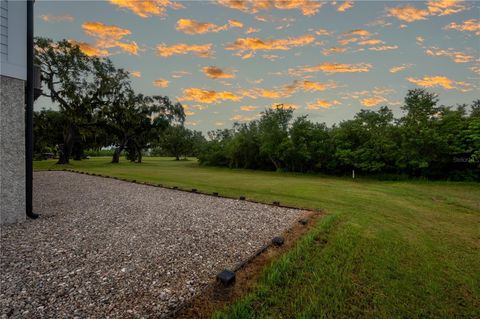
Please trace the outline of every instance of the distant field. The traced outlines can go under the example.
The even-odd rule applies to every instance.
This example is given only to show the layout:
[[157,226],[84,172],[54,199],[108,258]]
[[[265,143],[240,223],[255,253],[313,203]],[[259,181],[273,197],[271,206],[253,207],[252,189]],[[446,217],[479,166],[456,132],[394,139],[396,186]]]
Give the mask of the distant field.
[[[409,181],[396,182],[341,178],[321,176],[221,168],[200,167],[195,160],[175,161],[170,158],[144,158],[144,163],[140,164],[124,161],[119,164],[109,164],[110,158],[100,157],[78,162],[72,160],[70,168],[132,179],[188,188],[196,188],[200,191],[215,192],[234,197],[244,195],[254,200],[268,202],[279,201],[283,204],[307,208],[324,208],[328,213],[309,234],[300,239],[294,249],[271,263],[265,270],[255,290],[232,306],[213,315],[216,318],[476,318],[480,317],[480,183]],[[58,169],[53,160],[33,163],[35,170]]]

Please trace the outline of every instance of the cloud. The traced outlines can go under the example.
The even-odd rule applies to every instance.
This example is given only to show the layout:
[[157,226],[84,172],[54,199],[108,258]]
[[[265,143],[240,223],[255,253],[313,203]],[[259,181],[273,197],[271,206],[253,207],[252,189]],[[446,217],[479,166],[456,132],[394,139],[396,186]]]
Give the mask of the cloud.
[[344,99],[351,99],[358,100],[361,105],[367,107],[371,107],[376,106],[382,104],[398,104],[398,102],[393,102],[389,100],[386,96],[387,96],[395,92],[395,90],[388,88],[380,88],[376,87],[371,90],[368,90],[349,92],[341,98]]
[[219,26],[215,24],[206,22],[201,22],[190,19],[178,19],[176,26],[176,30],[190,35],[199,34],[211,33],[215,33],[227,30],[234,27],[238,28],[242,28],[243,24],[237,20],[229,20],[228,23],[222,26]]
[[315,30],[314,32],[316,35],[325,36],[330,36],[334,33],[333,32],[326,29],[317,29],[319,30]]
[[223,126],[226,124],[223,122],[215,122],[214,125],[217,126]]
[[397,73],[409,68],[413,66],[413,64],[402,64],[402,65],[391,67],[389,70],[390,73]]
[[365,72],[369,72],[373,65],[367,63],[349,64],[333,63],[325,62],[315,66],[308,66],[300,67],[296,69],[290,69],[288,73],[295,75],[305,73],[323,72],[328,74],[339,73],[350,73]]
[[418,45],[422,46],[424,42],[424,38],[422,36],[417,36],[416,39],[417,46]]
[[280,58],[280,56],[272,54],[266,54],[262,55],[262,57],[268,60],[273,61],[278,60],[276,59]]
[[328,56],[333,54],[337,54],[346,52],[347,50],[347,48],[341,47],[333,47],[331,48],[330,48],[322,50],[322,54]]
[[130,72],[129,72],[132,77],[140,78],[141,76],[141,72],[139,71],[132,71]]
[[405,5],[407,6],[396,7],[387,9],[388,15],[389,16],[394,17],[402,21],[411,22],[419,20],[424,20],[428,18],[429,12],[428,10],[420,9],[410,5]]
[[139,1],[135,0],[109,0],[111,4],[113,4],[123,9],[126,9],[131,11],[137,15],[143,18],[154,16],[165,16],[167,8],[175,9],[179,9],[184,7],[180,3],[174,2],[167,0],[143,0]]
[[180,43],[169,46],[162,43],[157,46],[157,55],[164,57],[169,57],[173,55],[179,55],[191,53],[203,58],[209,58],[213,56],[212,44],[210,43],[201,45]]
[[138,55],[139,48],[137,44],[133,41],[129,42],[120,41],[126,36],[131,35],[131,31],[114,25],[107,25],[100,22],[86,22],[82,24],[82,28],[86,34],[96,39],[95,46],[101,49],[119,48],[123,51],[134,55]]
[[52,15],[48,14],[46,15],[41,15],[40,17],[43,21],[51,23],[62,22],[72,22],[74,21],[74,17],[70,15]]
[[250,116],[246,115],[237,114],[230,118],[231,121],[238,122],[246,122],[258,119],[260,116],[260,114],[258,114]]
[[463,4],[464,0],[429,0],[427,4],[428,9],[431,14],[433,15],[437,15],[442,16],[460,12],[466,9],[466,8]]
[[187,71],[181,70],[179,71],[175,71],[171,73],[172,78],[181,78],[185,76],[191,75],[192,73]]
[[368,50],[377,51],[381,51],[394,50],[399,48],[398,45],[383,45],[385,46],[373,47],[368,48]]
[[250,27],[244,32],[247,34],[256,33],[260,31],[260,29],[251,27]]
[[319,99],[315,100],[317,101],[311,103],[307,103],[307,109],[310,110],[327,109],[334,105],[338,105],[342,103],[336,100],[330,101]]
[[458,24],[455,22],[450,23],[450,24],[445,26],[444,29],[448,30],[449,29],[458,30],[456,31],[465,32],[473,32],[477,35],[480,35],[480,19],[469,19],[471,20],[467,20],[460,24]]
[[314,0],[270,0],[266,1],[232,0],[218,0],[217,3],[221,5],[232,9],[239,10],[243,12],[254,14],[262,10],[278,9],[281,10],[290,10],[297,9],[301,11],[304,15],[308,16],[315,15],[323,5],[323,2]]
[[79,48],[85,55],[90,56],[94,56],[101,57],[108,56],[109,54],[108,50],[98,48],[93,45],[86,42],[79,41],[75,40],[69,40],[68,42],[72,45],[80,47]]
[[153,83],[155,87],[163,88],[167,88],[169,85],[170,81],[169,81],[165,79],[156,79],[158,80],[154,80]]
[[199,121],[187,121],[186,120],[185,125],[190,126],[197,126],[199,123]]
[[288,84],[270,89],[260,88],[248,90],[244,90],[240,93],[244,96],[255,99],[260,97],[261,98],[277,99],[282,98],[286,98],[291,96],[297,92],[300,91],[308,92],[323,91],[330,89],[333,89],[338,87],[337,83],[332,81],[326,82],[317,82],[305,80],[296,80],[289,84]]
[[412,77],[408,77],[407,80],[412,83],[419,86],[428,87],[441,87],[448,90],[453,89],[459,90],[463,92],[469,91],[470,84],[463,82],[455,81],[445,76],[424,76],[423,78],[417,79]]
[[220,68],[215,66],[210,66],[202,68],[202,71],[207,77],[215,79],[228,79],[235,78],[235,74],[233,73],[228,73],[224,71]]
[[370,107],[376,106],[382,103],[385,103],[389,101],[384,97],[380,96],[373,96],[375,97],[365,98],[360,100],[360,102],[363,106]]
[[350,43],[354,43],[362,40],[366,40],[372,35],[368,30],[362,29],[355,29],[341,34],[338,38],[338,43],[342,45],[346,45]]
[[301,81],[296,81],[294,82],[294,86],[301,89],[305,91],[324,91],[328,89],[332,89],[337,88],[338,85],[334,82],[325,82],[325,83],[309,81],[308,80],[305,80]]
[[403,21],[410,22],[421,20],[426,20],[430,16],[442,16],[460,12],[465,10],[466,8],[463,4],[464,0],[428,0],[426,9],[420,9],[412,5],[408,5],[397,7],[387,9],[388,15],[396,18]]
[[304,46],[313,42],[316,38],[312,35],[305,35],[300,37],[292,38],[291,37],[284,39],[268,39],[264,40],[257,38],[239,38],[234,42],[227,45],[224,49],[229,50],[238,51],[236,55],[242,55],[244,59],[250,58],[256,51],[289,50],[293,47],[297,47]]
[[366,40],[358,42],[359,45],[363,45],[368,46],[373,45],[384,44],[385,42],[381,40],[377,39],[369,39],[367,40]]
[[257,109],[258,108],[257,106],[245,105],[244,106],[240,106],[240,110],[245,111],[253,111]]
[[458,51],[454,51],[454,50],[450,48],[446,50],[440,49],[436,47],[431,47],[426,49],[425,54],[429,56],[444,56],[448,57],[457,63],[465,63],[470,62],[474,60],[474,57],[466,54],[466,53]]
[[338,6],[337,11],[342,12],[344,12],[351,8],[353,5],[353,1],[351,0],[346,0],[348,1],[344,1],[341,5]]
[[237,101],[241,100],[244,97],[234,93],[226,91],[221,91],[207,90],[199,88],[188,88],[183,90],[183,96],[177,99],[181,101],[194,101],[200,103],[215,103],[226,100]]

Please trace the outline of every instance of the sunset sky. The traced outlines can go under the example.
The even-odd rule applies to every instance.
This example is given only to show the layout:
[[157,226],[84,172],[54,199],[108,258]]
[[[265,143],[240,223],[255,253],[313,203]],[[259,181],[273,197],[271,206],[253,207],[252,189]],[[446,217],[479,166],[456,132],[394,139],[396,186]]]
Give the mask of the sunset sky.
[[[35,2],[36,35],[58,40],[67,39],[77,44],[89,55],[109,56],[116,65],[131,72],[133,86],[137,92],[152,95],[166,95],[181,102],[186,108],[188,127],[204,131],[231,126],[233,122],[254,119],[265,108],[280,102],[294,108],[297,115],[308,114],[311,120],[332,124],[351,118],[362,108],[375,109],[388,104],[398,115],[406,90],[416,87],[424,87],[439,94],[441,102],[446,105],[468,103],[479,97],[480,68],[479,49],[480,45],[479,3],[453,0],[429,1],[283,1],[177,1],[161,0],[139,1],[116,0],[104,1],[49,1],[39,0]],[[36,109],[52,106],[45,98],[36,102]]]

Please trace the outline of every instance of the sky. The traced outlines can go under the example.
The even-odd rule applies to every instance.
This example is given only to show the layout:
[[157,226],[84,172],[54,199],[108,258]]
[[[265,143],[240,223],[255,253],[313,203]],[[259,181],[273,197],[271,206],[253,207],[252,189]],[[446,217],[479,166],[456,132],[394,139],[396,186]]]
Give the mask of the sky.
[[[256,119],[265,108],[280,104],[293,109],[296,115],[308,115],[311,120],[331,125],[351,118],[362,109],[376,110],[387,104],[398,117],[407,90],[420,86],[438,94],[442,105],[467,104],[480,97],[480,23],[480,2],[454,0],[418,1],[316,1],[299,0],[279,1],[244,1],[240,0],[196,1],[153,0],[143,1],[120,0],[98,1],[54,1],[36,0],[35,5],[35,35],[57,40],[66,39],[78,45],[86,54],[109,57],[116,66],[130,72],[133,86],[137,92],[149,95],[165,95],[182,103],[187,113],[186,126],[204,132],[219,128],[230,128],[233,123]],[[53,107],[47,99],[41,97],[36,104],[36,109]]]

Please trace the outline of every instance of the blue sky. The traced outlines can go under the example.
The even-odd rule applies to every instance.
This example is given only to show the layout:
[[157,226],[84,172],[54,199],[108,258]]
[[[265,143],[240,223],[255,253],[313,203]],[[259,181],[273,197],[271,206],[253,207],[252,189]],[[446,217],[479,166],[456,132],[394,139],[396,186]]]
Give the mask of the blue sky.
[[[262,110],[280,102],[295,109],[296,114],[308,114],[312,120],[331,124],[351,118],[362,108],[377,109],[386,104],[398,114],[406,91],[415,87],[425,87],[438,94],[444,105],[468,103],[479,97],[480,62],[479,57],[479,3],[453,0],[403,2],[399,1],[312,1],[302,0],[280,1],[177,1],[161,0],[139,1],[114,0],[108,1],[39,1],[35,3],[36,35],[56,40],[67,39],[79,43],[86,53],[107,56],[118,66],[132,72],[132,82],[136,90],[145,94],[164,95],[180,100],[187,110],[187,126],[204,131],[231,126],[234,121],[244,121],[256,118]],[[36,108],[52,106],[46,99],[39,99]]]

